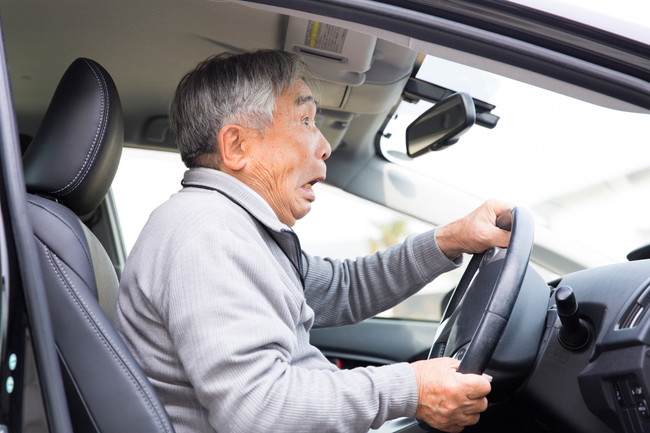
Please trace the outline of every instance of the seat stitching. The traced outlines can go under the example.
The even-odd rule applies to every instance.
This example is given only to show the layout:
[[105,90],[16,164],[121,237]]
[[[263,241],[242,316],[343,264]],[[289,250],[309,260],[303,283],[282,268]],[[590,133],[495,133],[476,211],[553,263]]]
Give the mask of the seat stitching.
[[[35,206],[48,213],[52,217],[56,218],[70,230],[82,246],[86,240],[79,237],[73,227],[64,219],[60,217],[57,213],[53,212],[48,208],[39,203],[32,200],[28,199],[28,201],[31,205]],[[92,267],[92,259],[88,250],[82,247],[82,249],[89,265]],[[34,235],[44,244],[45,244],[35,233]]]
[[108,87],[103,76],[96,71],[96,67],[85,59],[83,60],[96,78],[100,92],[101,101],[100,108],[100,114],[93,142],[87,153],[83,163],[74,178],[63,187],[49,193],[58,194],[70,187],[70,189],[60,195],[66,195],[71,193],[78,188],[89,172],[99,152],[99,148],[103,144],[103,139],[107,129],[106,126],[108,122],[110,106],[108,102],[109,96]]
[[46,245],[42,244],[46,256],[50,266],[69,294],[88,323],[92,326],[93,332],[97,335],[121,368],[132,382],[150,410],[159,426],[164,430],[168,431],[165,425],[160,418],[162,417],[152,402],[152,397],[148,391],[142,387],[139,381],[131,371],[132,367],[110,338],[105,332],[101,325],[97,322],[93,313],[88,309],[86,304],[80,297],[73,283],[70,281],[61,261]]

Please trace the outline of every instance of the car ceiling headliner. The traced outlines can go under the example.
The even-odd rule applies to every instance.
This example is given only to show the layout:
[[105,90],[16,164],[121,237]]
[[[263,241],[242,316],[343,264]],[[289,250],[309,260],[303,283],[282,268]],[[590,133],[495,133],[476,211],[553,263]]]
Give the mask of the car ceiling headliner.
[[221,51],[244,50],[262,48],[282,48],[286,17],[232,3],[199,1],[147,0],[134,2],[121,0],[108,2],[96,1],[61,0],[54,2],[39,2],[31,0],[17,2],[2,0],[0,7],[15,104],[21,132],[34,133],[62,73],[76,57],[90,57],[109,69],[119,90],[125,112],[127,140],[133,136],[147,117],[166,114],[170,97],[182,75],[204,58]]

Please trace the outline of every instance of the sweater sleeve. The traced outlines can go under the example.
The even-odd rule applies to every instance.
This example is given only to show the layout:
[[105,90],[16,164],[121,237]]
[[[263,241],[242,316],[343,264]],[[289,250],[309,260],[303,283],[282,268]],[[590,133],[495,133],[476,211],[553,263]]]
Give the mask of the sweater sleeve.
[[357,432],[379,427],[387,420],[401,416],[413,416],[417,405],[417,388],[415,375],[410,365],[404,363],[375,368],[362,368],[351,370],[335,370],[327,365],[313,369],[292,365],[298,327],[305,326],[305,318],[311,314],[299,289],[289,283],[284,272],[279,272],[276,261],[261,246],[246,242],[226,230],[203,232],[199,238],[187,239],[178,249],[168,272],[168,297],[162,312],[179,358],[200,402],[209,411],[209,419],[215,430],[234,432],[267,431],[295,431],[297,425],[301,431]]
[[424,233],[410,236],[401,244],[393,246],[382,252],[352,260],[343,261],[303,255],[303,263],[305,278],[305,296],[316,314],[315,327],[337,326],[356,323],[394,306],[418,291],[438,276],[459,266],[462,260],[450,261],[439,248],[435,239],[435,229]]

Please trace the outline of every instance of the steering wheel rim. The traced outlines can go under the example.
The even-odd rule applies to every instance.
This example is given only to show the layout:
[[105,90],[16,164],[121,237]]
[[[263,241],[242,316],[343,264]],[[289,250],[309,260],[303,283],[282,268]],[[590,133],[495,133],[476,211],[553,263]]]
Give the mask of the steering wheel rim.
[[[473,256],[458,284],[443,315],[439,330],[433,343],[429,357],[451,356],[461,360],[457,372],[464,373],[483,374],[504,332],[525,277],[531,255],[534,237],[534,220],[529,210],[517,207],[499,217],[496,223],[500,228],[511,231],[510,243],[505,251],[495,248]],[[486,306],[475,329],[466,343],[467,336],[461,337],[450,346],[448,343],[453,334],[454,329],[464,317],[461,310],[465,307],[473,304],[472,297],[481,294],[485,295],[485,285],[492,286]],[[479,274],[492,265],[491,273],[486,281],[480,284]],[[439,432],[418,419],[419,424],[424,430]]]
[[[511,229],[511,239],[494,280],[490,278],[478,287],[471,286],[478,281],[478,276],[486,266],[503,256],[498,254],[499,249],[492,249],[482,254],[474,256],[460,281],[465,287],[459,285],[451,299],[444,318],[449,319],[440,327],[450,327],[439,334],[432,347],[443,344],[446,350],[436,352],[462,359],[458,371],[462,373],[482,374],[487,366],[506,327],[524,279],[532,250],[534,235],[534,222],[531,212],[524,208],[516,207],[506,216],[511,216],[511,221],[497,221],[500,228]],[[459,310],[472,304],[472,296],[487,289],[485,285],[492,285],[488,303],[470,340],[466,343],[461,342],[450,348],[447,343],[453,327],[458,325],[453,317],[462,318]]]
[[[507,325],[525,277],[533,246],[535,225],[532,214],[526,208],[516,207],[509,212],[498,217],[496,223],[500,228],[511,231],[510,240],[500,267],[493,282],[488,278],[488,283],[493,285],[486,307],[470,340],[458,347],[450,349],[454,353],[449,353],[448,340],[452,334],[453,328],[462,317],[459,311],[465,305],[471,305],[471,294],[481,293],[484,288],[475,284],[481,269],[494,262],[493,259],[499,258],[499,249],[493,248],[483,253],[474,255],[462,276],[444,312],[439,331],[431,347],[429,358],[435,358],[448,355],[461,359],[457,372],[464,373],[482,374],[490,361]],[[440,431],[418,419],[419,426],[427,431],[436,432]]]

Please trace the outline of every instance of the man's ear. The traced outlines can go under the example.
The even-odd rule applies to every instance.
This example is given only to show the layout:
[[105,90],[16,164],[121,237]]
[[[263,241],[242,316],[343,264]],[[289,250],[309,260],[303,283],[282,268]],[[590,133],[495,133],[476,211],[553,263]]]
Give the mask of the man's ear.
[[221,160],[223,167],[233,171],[238,171],[245,167],[247,161],[246,157],[245,148],[243,145],[247,134],[247,132],[242,126],[230,124],[222,127],[218,135],[218,143]]

